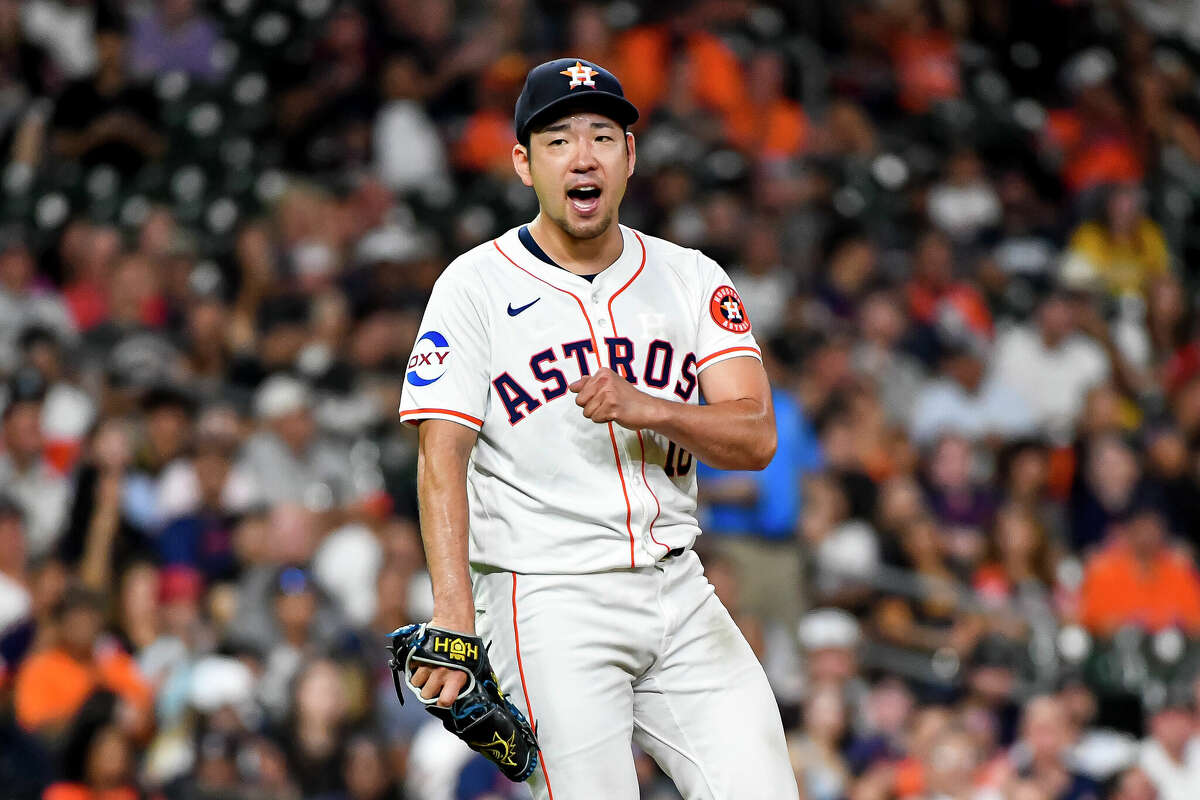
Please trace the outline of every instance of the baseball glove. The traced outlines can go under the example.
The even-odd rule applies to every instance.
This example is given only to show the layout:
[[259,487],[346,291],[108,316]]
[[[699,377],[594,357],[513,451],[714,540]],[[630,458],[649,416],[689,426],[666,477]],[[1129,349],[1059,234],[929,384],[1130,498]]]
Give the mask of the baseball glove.
[[[389,635],[390,665],[398,697],[404,703],[403,681],[429,712],[440,719],[446,729],[497,765],[502,773],[515,783],[526,780],[536,768],[538,748],[534,732],[524,715],[506,698],[490,665],[486,648],[480,638],[422,624],[400,627]],[[449,708],[437,706],[437,697],[426,699],[421,696],[421,690],[411,683],[411,673],[421,666],[433,668],[444,667],[465,672],[469,681]]]

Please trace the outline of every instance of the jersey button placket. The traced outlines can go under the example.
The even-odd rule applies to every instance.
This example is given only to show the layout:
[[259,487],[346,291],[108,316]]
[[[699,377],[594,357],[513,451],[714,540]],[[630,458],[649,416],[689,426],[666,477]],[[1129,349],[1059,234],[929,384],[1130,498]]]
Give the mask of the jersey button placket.
[[[594,322],[600,329],[607,333],[610,327],[610,322],[604,314],[604,307],[600,291],[594,289],[591,294],[591,298],[594,309]],[[600,357],[599,352],[596,356]],[[600,362],[603,363],[602,357]],[[598,345],[602,343],[597,342]]]

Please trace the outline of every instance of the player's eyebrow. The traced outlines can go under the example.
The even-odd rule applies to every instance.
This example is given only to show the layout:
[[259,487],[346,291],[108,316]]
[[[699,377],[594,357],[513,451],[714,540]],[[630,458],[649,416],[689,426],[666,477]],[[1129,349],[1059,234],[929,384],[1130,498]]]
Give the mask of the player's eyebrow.
[[[559,122],[545,127],[537,132],[541,133],[561,132],[570,129],[570,122]],[[616,127],[613,122],[606,120],[591,121],[590,127],[593,129],[615,129]]]

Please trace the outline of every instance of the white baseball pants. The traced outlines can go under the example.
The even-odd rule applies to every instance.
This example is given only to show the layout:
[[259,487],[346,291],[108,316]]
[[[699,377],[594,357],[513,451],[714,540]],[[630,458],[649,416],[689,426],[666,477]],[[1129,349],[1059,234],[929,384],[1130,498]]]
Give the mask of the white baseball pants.
[[578,575],[537,575],[492,571],[472,571],[478,634],[491,643],[490,660],[510,700],[536,723],[541,755],[539,768],[528,782],[535,800],[639,800],[631,743],[636,742],[672,778],[685,800],[794,800],[798,795],[776,703],[759,662],[706,579],[699,558],[690,551],[652,567]]

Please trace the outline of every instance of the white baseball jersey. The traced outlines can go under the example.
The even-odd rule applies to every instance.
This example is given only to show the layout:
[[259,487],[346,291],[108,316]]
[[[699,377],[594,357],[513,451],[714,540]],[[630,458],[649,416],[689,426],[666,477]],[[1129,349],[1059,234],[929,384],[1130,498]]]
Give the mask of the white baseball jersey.
[[690,546],[700,531],[696,521],[696,472],[693,456],[660,434],[593,422],[584,416],[567,386],[606,365],[643,391],[678,403],[700,403],[698,376],[704,369],[732,357],[761,357],[744,307],[724,269],[702,254],[621,226],[624,245],[620,258],[591,281],[541,260],[523,245],[515,228],[452,261],[435,285],[406,374],[400,413],[406,424],[425,419],[449,420],[480,431],[468,470],[471,563],[518,573],[588,573],[654,564],[671,549]]

